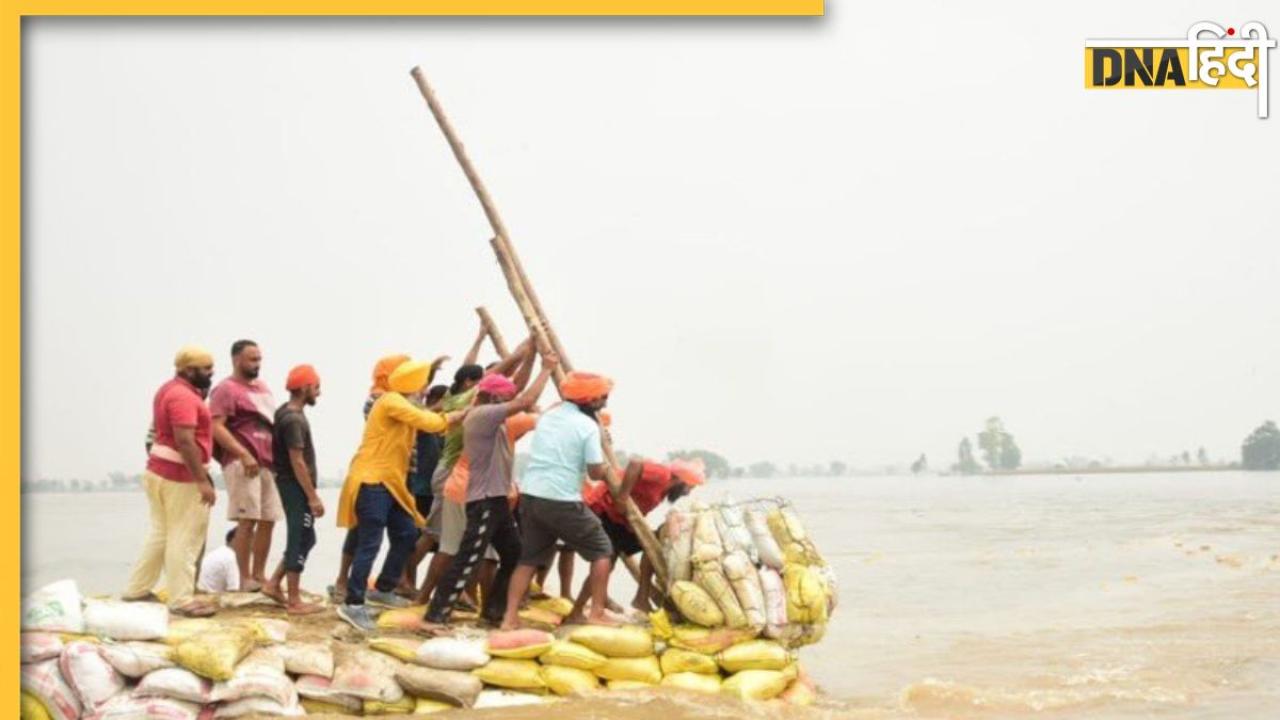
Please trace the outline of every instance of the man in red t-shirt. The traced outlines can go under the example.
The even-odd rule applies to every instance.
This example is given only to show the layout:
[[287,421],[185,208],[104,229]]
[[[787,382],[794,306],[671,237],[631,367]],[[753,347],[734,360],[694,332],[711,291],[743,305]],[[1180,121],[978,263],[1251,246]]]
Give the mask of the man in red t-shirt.
[[150,508],[151,529],[123,595],[126,600],[154,599],[153,591],[163,569],[171,609],[176,613],[191,616],[207,616],[216,612],[213,605],[193,599],[196,564],[205,540],[210,509],[216,501],[216,493],[206,467],[212,451],[212,422],[204,397],[212,382],[213,360],[207,350],[189,345],[179,351],[175,359],[175,377],[163,384],[153,398],[153,425],[155,434],[142,480]]
[[[665,499],[673,503],[689,493],[693,487],[704,482],[704,475],[698,466],[678,461],[671,466],[633,458],[622,473],[621,494],[630,496],[642,515],[647,515]],[[598,516],[614,550],[614,560],[642,552],[642,547],[622,509],[617,506],[605,482],[595,482],[583,490],[584,503]],[[641,562],[641,575],[636,594],[632,602],[633,607],[646,613],[652,610],[649,598],[649,588],[654,570],[645,556]],[[579,606],[586,601],[585,587],[578,600]]]
[[263,356],[257,344],[250,340],[238,340],[231,347],[233,374],[213,388],[208,405],[213,422],[214,456],[221,464],[228,495],[228,519],[238,524],[232,547],[236,554],[241,591],[252,592],[260,590],[266,581],[265,572],[275,522],[282,520],[284,514],[275,480],[272,450],[273,425],[276,406],[269,387],[258,378]]

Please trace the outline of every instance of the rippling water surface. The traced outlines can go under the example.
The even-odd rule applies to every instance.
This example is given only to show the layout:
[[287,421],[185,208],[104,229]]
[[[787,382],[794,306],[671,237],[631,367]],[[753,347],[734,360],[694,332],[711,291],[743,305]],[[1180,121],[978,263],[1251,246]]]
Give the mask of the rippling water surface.
[[[1173,474],[951,478],[880,478],[748,480],[715,482],[701,493],[707,497],[783,496],[792,499],[840,578],[841,602],[823,644],[805,649],[801,658],[832,700],[818,716],[994,718],[1280,718],[1280,473],[1186,473]],[[24,583],[28,589],[62,577],[76,577],[85,592],[119,592],[146,530],[146,500],[142,494],[24,495]],[[555,713],[573,718],[744,717],[741,707],[637,696],[624,701],[576,703]],[[329,517],[321,521],[321,537],[305,578],[319,590],[336,572],[341,536]],[[218,545],[228,524],[214,522],[209,543]],[[618,575],[616,596],[630,593],[629,577]],[[325,491],[330,509],[336,505],[335,491]],[[225,495],[215,514],[225,518]],[[759,717],[773,717],[777,712],[762,708]]]

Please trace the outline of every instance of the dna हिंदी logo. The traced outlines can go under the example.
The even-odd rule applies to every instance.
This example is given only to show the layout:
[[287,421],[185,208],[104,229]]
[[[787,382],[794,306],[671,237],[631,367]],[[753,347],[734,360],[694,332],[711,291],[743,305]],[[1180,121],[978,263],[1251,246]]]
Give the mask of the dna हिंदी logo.
[[1257,94],[1257,113],[1259,118],[1268,118],[1268,58],[1270,49],[1277,45],[1277,40],[1269,38],[1267,30],[1260,22],[1248,22],[1239,27],[1224,27],[1214,22],[1202,21],[1192,25],[1184,38],[1147,40],[1141,39],[1090,39],[1085,42],[1085,89],[1222,89],[1255,90]]

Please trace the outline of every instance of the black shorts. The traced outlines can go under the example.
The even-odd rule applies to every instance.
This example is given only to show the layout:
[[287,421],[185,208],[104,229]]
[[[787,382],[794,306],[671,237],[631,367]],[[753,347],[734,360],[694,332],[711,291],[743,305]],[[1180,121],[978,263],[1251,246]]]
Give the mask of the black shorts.
[[434,496],[429,494],[423,495],[415,494],[414,496],[416,508],[419,514],[426,518],[430,513],[433,503]]
[[520,498],[519,511],[522,550],[520,560],[521,565],[542,566],[551,564],[558,542],[563,542],[564,546],[589,562],[613,556],[612,545],[597,516],[581,502],[558,501],[522,494]]
[[615,522],[605,514],[596,513],[607,536],[612,544],[615,556],[628,556],[642,552],[643,548],[635,533],[628,527]]

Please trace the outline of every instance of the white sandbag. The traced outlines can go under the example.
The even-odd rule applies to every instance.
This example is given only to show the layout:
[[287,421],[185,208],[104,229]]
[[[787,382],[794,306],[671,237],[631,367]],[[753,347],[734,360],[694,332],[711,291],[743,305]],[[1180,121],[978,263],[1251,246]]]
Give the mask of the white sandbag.
[[729,580],[735,595],[746,616],[748,626],[758,630],[763,629],[766,624],[766,604],[758,572],[743,550],[737,549],[724,558],[722,565],[726,576]]
[[724,554],[724,546],[717,525],[718,512],[710,510],[699,512],[695,519],[692,543],[692,561],[695,565],[706,562],[717,562]]
[[166,644],[140,641],[132,641],[121,643],[110,643],[99,646],[99,652],[103,657],[116,671],[129,678],[139,678],[155,670],[177,666],[174,661],[172,648]]
[[57,658],[62,654],[64,645],[60,637],[56,634],[48,632],[22,632],[20,642],[20,663],[27,664]]
[[757,508],[746,509],[744,519],[748,530],[750,534],[760,562],[764,565],[777,571],[781,572],[785,564],[785,557],[780,547],[770,531],[765,514]]
[[828,603],[828,615],[833,613],[839,603],[839,591],[837,578],[835,574],[834,569],[830,564],[818,567],[817,572],[822,578],[827,587]]
[[544,704],[556,701],[552,697],[502,690],[487,689],[479,693],[473,709],[497,708]]
[[334,656],[328,645],[316,643],[290,643],[276,646],[272,649],[283,659],[285,670],[290,673],[297,675],[314,675],[332,679],[334,671]]
[[143,677],[133,692],[135,697],[161,697],[203,704],[209,702],[213,682],[182,668],[174,667],[156,670]]
[[717,507],[709,511],[713,518],[716,529],[721,541],[722,551],[722,556],[740,549],[738,538],[727,524],[719,508]]
[[203,707],[197,704],[164,698],[142,698],[134,697],[125,692],[112,698],[102,705],[93,713],[84,716],[83,720],[200,720]]
[[84,620],[82,606],[82,598],[75,581],[68,579],[55,582],[37,590],[22,600],[22,621],[21,626],[22,630],[79,633],[84,633]]
[[235,669],[233,677],[229,680],[215,683],[210,693],[210,700],[216,702],[231,702],[252,697],[260,697],[270,699],[282,706],[297,705],[297,695],[293,684],[285,674],[283,660],[275,653],[259,650],[246,657]]
[[90,711],[117,694],[124,688],[124,679],[101,655],[96,645],[78,640],[67,645],[59,659],[59,668],[65,681],[75,693],[85,711]]
[[390,703],[396,702],[404,698],[404,692],[395,680],[394,676],[401,663],[390,656],[379,652],[361,649],[353,651],[338,661],[330,688],[334,691],[360,698]]
[[291,705],[282,704],[270,699],[259,697],[251,697],[227,703],[218,706],[213,715],[215,720],[245,717],[250,716],[274,716],[283,717],[306,716],[306,711],[296,702]]
[[162,603],[89,600],[85,603],[84,614],[85,631],[96,636],[121,640],[151,640],[163,638],[168,630],[169,610]]
[[481,638],[439,637],[425,640],[419,647],[414,660],[415,664],[442,670],[452,670],[469,671],[486,665],[491,659],[487,651],[486,639]]
[[771,567],[764,567],[759,570],[760,583],[765,599],[766,626],[764,632],[765,636],[775,639],[782,639],[784,628],[787,624],[786,595],[785,585],[780,574]]
[[693,527],[695,518],[689,512],[677,508],[670,510],[661,529],[664,551],[668,572],[668,578],[671,583],[690,580],[692,576]]
[[81,716],[82,706],[74,691],[64,680],[61,673],[58,660],[51,659],[38,663],[21,666],[20,688],[38,699],[48,710],[51,720],[77,720]]
[[295,681],[295,689],[299,696],[340,706],[356,714],[360,714],[364,703],[360,698],[333,691],[331,687],[331,679],[321,676],[304,676]]
[[752,535],[746,526],[743,506],[734,502],[730,497],[725,497],[725,503],[718,508],[722,522],[723,533],[733,536],[735,546],[746,554],[753,564],[758,563],[759,559]]

